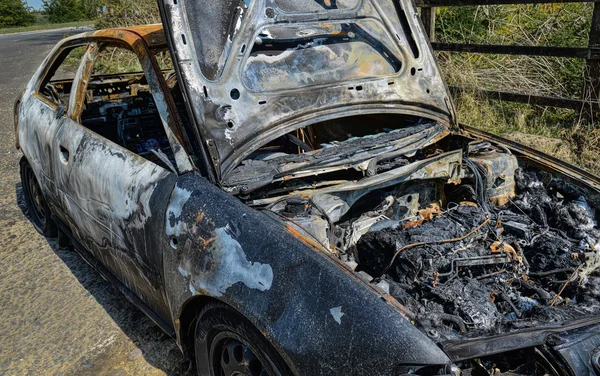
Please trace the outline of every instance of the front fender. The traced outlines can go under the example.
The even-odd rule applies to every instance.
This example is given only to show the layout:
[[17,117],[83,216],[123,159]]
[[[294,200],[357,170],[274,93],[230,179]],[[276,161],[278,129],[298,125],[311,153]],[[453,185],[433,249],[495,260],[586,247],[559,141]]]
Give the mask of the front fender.
[[188,174],[179,178],[167,211],[165,232],[170,240],[171,248],[165,252],[165,281],[173,322],[177,323],[182,308],[193,295],[207,295],[227,303],[253,323],[273,345],[296,374],[319,375],[392,375],[394,367],[400,364],[447,364],[451,361],[435,344],[404,318],[399,307],[387,300],[328,256],[308,246],[286,230],[284,225],[249,207],[199,176]]

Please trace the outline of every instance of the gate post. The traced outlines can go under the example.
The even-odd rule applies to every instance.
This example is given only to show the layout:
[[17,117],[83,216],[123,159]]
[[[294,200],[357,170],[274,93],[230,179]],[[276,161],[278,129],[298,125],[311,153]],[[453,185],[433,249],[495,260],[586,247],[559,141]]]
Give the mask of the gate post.
[[[600,47],[600,3],[595,2],[594,7],[588,45],[591,50],[590,55],[586,62],[583,96],[583,100],[587,102],[598,102],[600,95],[600,54],[595,53]],[[583,112],[587,115],[593,115],[598,109],[596,105],[589,105],[586,104]],[[594,115],[589,118],[593,119]]]
[[435,41],[435,7],[421,7],[421,18],[426,32],[431,42]]

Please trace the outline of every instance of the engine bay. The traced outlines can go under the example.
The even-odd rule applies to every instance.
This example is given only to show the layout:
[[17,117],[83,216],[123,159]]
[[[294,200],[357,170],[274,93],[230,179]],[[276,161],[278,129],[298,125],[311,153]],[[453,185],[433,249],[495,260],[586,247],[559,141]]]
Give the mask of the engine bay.
[[[596,208],[588,198],[589,190],[562,176],[546,171],[530,160],[515,154],[503,146],[440,131],[435,123],[419,122],[412,127],[385,131],[376,135],[355,137],[325,145],[320,149],[294,155],[278,154],[272,158],[281,168],[275,173],[269,169],[270,158],[245,162],[244,169],[257,168],[274,182],[268,186],[255,184],[258,188],[239,196],[249,205],[270,211],[303,231],[336,256],[363,279],[392,296],[406,308],[410,320],[436,342],[496,335],[527,328],[561,324],[600,314],[600,232],[596,218]],[[395,147],[382,154],[380,148],[390,142],[392,136]],[[335,163],[332,156],[341,154],[343,162]],[[358,151],[352,148],[357,142],[364,146]],[[376,152],[365,157],[365,148]],[[309,168],[315,160],[319,171]],[[361,152],[363,159],[355,158]]]

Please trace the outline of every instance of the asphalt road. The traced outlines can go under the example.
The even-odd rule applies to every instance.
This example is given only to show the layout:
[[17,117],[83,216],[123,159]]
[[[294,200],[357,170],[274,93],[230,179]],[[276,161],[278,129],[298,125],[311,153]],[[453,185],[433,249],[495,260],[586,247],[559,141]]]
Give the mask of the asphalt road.
[[74,34],[82,30],[66,30],[0,35],[0,193],[0,301],[0,375],[187,375],[192,373],[189,369],[189,361],[181,355],[173,340],[164,335],[156,326],[98,275],[74,253],[59,248],[57,243],[38,234],[27,219],[24,207],[18,167],[21,153],[14,148],[13,103],[53,45],[67,34]]

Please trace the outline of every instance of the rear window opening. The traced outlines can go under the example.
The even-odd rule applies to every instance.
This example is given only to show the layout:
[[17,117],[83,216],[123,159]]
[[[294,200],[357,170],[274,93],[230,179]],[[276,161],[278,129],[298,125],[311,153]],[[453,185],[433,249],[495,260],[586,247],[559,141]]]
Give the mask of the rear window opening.
[[61,52],[51,67],[40,85],[39,92],[43,97],[52,103],[57,106],[62,105],[65,107],[65,113],[67,112],[70,99],[72,86],[75,76],[77,68],[80,63],[82,58],[86,51],[87,45],[77,46],[68,48]]

